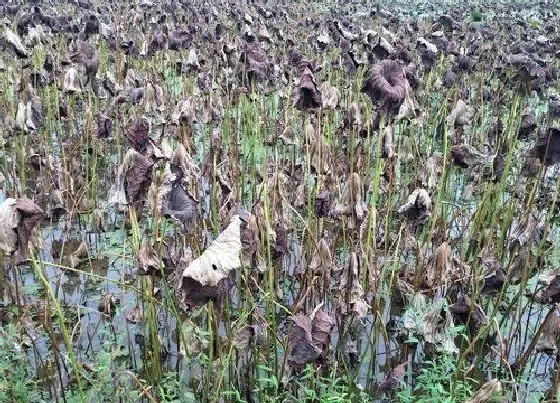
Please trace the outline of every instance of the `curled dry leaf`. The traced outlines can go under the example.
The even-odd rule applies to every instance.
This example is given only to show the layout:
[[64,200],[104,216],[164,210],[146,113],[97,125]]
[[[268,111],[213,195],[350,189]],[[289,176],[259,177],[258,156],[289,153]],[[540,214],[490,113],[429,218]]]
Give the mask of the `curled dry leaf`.
[[43,210],[31,200],[26,198],[20,198],[16,199],[9,198],[0,204],[0,249],[7,253],[11,254],[15,252],[15,259],[17,264],[25,262],[28,256],[28,245],[33,231],[39,224],[43,215]]
[[447,117],[446,122],[447,126],[451,128],[455,126],[461,126],[467,124],[472,120],[472,116],[473,112],[471,107],[466,104],[462,99],[459,99],[453,109]]
[[140,153],[144,153],[148,144],[149,138],[149,123],[146,117],[139,117],[129,126],[126,132],[126,137],[131,143],[135,150]]
[[196,121],[195,111],[194,107],[190,98],[179,101],[174,110],[171,116],[171,122],[176,125],[180,125],[181,122],[185,121],[189,123]]
[[293,324],[288,337],[289,345],[289,349],[288,362],[294,369],[299,370],[303,369],[307,363],[316,362],[322,355],[329,342],[330,335],[335,324],[334,320],[325,312],[320,308],[316,309],[310,316],[303,314],[297,314],[292,318]]
[[468,325],[472,334],[473,334],[481,327],[488,324],[489,320],[480,305],[476,303],[472,303],[470,297],[463,294],[458,296],[456,302],[450,306],[450,310],[456,323],[462,325],[460,324]]
[[434,190],[440,177],[442,173],[442,168],[443,158],[440,153],[435,152],[431,156],[427,158],[426,162],[422,166],[419,179],[421,186],[425,187],[429,192]]
[[551,304],[560,302],[560,275],[554,275],[554,276],[541,280],[542,283],[544,283],[545,287],[537,292],[535,296],[535,300],[540,303],[547,304]]
[[555,314],[548,315],[546,321],[541,325],[542,327],[540,336],[535,347],[536,352],[544,352],[552,356],[556,356],[558,352],[558,347],[560,340],[560,317],[554,313]]
[[453,159],[453,163],[463,168],[471,168],[475,166],[483,164],[487,161],[489,157],[477,151],[472,145],[466,144],[460,144],[452,147],[451,152]]
[[295,81],[295,86],[293,103],[295,108],[299,110],[306,110],[323,108],[322,95],[318,88],[312,71],[309,67],[305,67],[299,79]]
[[322,352],[320,348],[313,343],[312,334],[312,320],[309,316],[302,314],[297,314],[292,318],[293,324],[288,338],[290,347],[289,351],[288,360],[291,366],[297,369],[301,369],[308,363],[314,362],[320,357]]
[[493,397],[500,393],[502,390],[501,382],[497,379],[493,379],[486,382],[481,387],[472,397],[468,399],[465,403],[485,403],[493,401]]
[[110,118],[106,115],[101,113],[99,113],[97,117],[97,137],[99,138],[106,139],[111,137],[112,133],[112,122]]
[[393,129],[391,125],[387,125],[384,130],[383,133],[381,148],[381,158],[393,159],[396,155],[395,150],[395,146],[393,140]]
[[390,371],[385,380],[379,383],[378,388],[379,392],[385,392],[385,393],[393,391],[397,389],[400,383],[404,378],[406,371],[406,362],[404,362],[399,364],[394,368]]
[[344,268],[340,281],[339,288],[340,292],[338,300],[338,304],[343,314],[353,312],[361,319],[365,318],[371,308],[364,298],[364,291],[361,284],[360,277],[360,262],[356,253],[352,251]]
[[343,192],[342,198],[334,203],[332,215],[336,217],[344,216],[348,217],[348,228],[353,229],[358,228],[368,213],[368,209],[366,204],[363,200],[363,188],[360,176],[357,172],[353,172],[346,183]]
[[546,166],[551,166],[560,163],[560,127],[554,126],[548,129],[545,134],[538,138],[534,147],[530,151],[530,156],[536,157]]
[[5,29],[4,36],[5,41],[11,45],[16,55],[20,58],[27,58],[30,54],[29,50],[23,44],[19,35],[15,34],[10,28],[6,27]]
[[148,244],[145,240],[138,252],[137,256],[137,260],[139,269],[139,274],[146,275],[152,275],[160,273],[160,262],[155,251],[152,246]]
[[162,213],[166,216],[172,217],[182,223],[184,232],[190,233],[194,228],[195,224],[195,220],[199,215],[199,211],[198,204],[194,198],[184,189],[182,184],[177,180],[172,186],[171,190],[167,195],[167,203],[163,205]]
[[431,264],[428,267],[426,274],[426,283],[429,288],[436,287],[447,282],[453,269],[453,265],[451,252],[451,248],[447,242],[443,242],[435,251]]
[[324,109],[336,109],[338,106],[340,101],[341,95],[340,91],[335,87],[331,85],[329,81],[326,81],[321,84],[320,88],[320,92],[322,96],[322,103]]
[[64,77],[63,86],[63,92],[70,93],[81,93],[81,85],[78,76],[78,71],[71,66],[67,71]]
[[98,307],[99,312],[100,312],[106,315],[111,316],[115,314],[116,312],[117,299],[115,297],[113,293],[109,293],[101,295],[101,300]]
[[369,96],[373,103],[377,104],[381,108],[398,109],[404,101],[410,86],[405,74],[404,68],[397,62],[393,60],[383,60],[374,66],[370,71],[361,90]]
[[428,192],[424,189],[416,189],[408,198],[406,203],[398,208],[398,212],[401,216],[411,223],[420,224],[424,223],[431,215],[432,202]]
[[330,278],[330,274],[332,267],[332,257],[330,248],[324,238],[322,238],[318,243],[311,260],[310,267],[311,270],[318,275],[325,276],[327,279]]
[[328,174],[332,172],[332,159],[331,150],[329,145],[324,137],[322,133],[318,134],[320,135],[314,134],[314,138],[312,141],[310,152],[311,156],[311,165],[314,170],[316,174]]
[[136,305],[135,308],[127,312],[125,318],[127,322],[131,324],[135,324],[139,323],[142,319],[143,315],[142,308],[138,305]]
[[230,280],[231,275],[233,271],[241,266],[240,254],[241,252],[241,240],[240,236],[241,228],[241,221],[239,215],[235,215],[226,229],[220,233],[218,237],[213,241],[209,248],[204,251],[202,255],[193,261],[183,272],[181,287],[185,292],[185,298],[184,302],[188,304],[200,305],[212,300],[220,303],[222,298],[225,296],[233,284]]
[[137,206],[143,203],[146,199],[148,190],[150,186],[151,182],[152,169],[153,163],[145,157],[133,149],[129,149],[125,155],[123,162],[119,167],[117,173],[116,182],[111,188],[109,192],[109,198],[108,203],[131,204]]

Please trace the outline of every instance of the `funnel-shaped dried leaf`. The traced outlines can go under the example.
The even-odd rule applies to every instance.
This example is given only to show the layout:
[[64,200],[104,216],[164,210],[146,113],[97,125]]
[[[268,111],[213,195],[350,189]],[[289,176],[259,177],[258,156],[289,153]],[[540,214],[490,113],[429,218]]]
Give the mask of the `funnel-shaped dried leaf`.
[[42,209],[32,201],[26,198],[21,198],[17,199],[7,198],[0,206],[0,248],[5,252],[10,254],[15,252],[15,259],[17,264],[25,262],[28,256],[28,246],[32,232],[40,223],[43,213]]
[[321,356],[322,350],[313,343],[312,332],[312,320],[309,316],[302,314],[297,314],[292,318],[293,322],[293,326],[288,337],[290,348],[288,357],[288,361],[292,367],[299,369],[303,368],[308,363],[314,362]]
[[408,221],[417,224],[423,224],[431,215],[432,202],[428,192],[424,189],[416,189],[408,198],[406,203],[398,208],[398,213]]
[[294,107],[299,110],[309,110],[323,108],[322,95],[318,88],[312,71],[309,67],[305,67],[299,79],[295,81],[294,100],[293,98]]
[[179,143],[176,147],[170,162],[172,166],[178,168],[180,172],[174,172],[179,175],[183,183],[191,182],[199,179],[200,174],[200,170],[194,161],[192,157],[187,151],[184,145]]
[[460,295],[455,303],[450,306],[450,310],[456,323],[461,324],[468,325],[470,329],[471,333],[475,333],[480,327],[489,323],[488,319],[486,315],[479,304],[475,303],[472,303],[470,297],[466,295]]
[[453,265],[451,252],[451,248],[447,242],[444,242],[435,250],[432,262],[428,267],[426,274],[426,285],[431,288],[443,284],[448,280],[450,275],[453,270]]
[[245,72],[247,81],[250,82],[254,80],[263,80],[267,78],[269,67],[268,59],[266,54],[264,52],[259,46],[257,42],[251,42],[246,45],[244,54]]
[[332,159],[331,150],[329,145],[324,137],[321,132],[321,134],[315,136],[315,138],[311,146],[310,152],[311,156],[311,165],[314,170],[316,174],[329,174],[332,170]]
[[289,342],[289,350],[288,361],[293,368],[297,370],[303,369],[307,363],[315,362],[323,355],[323,350],[327,347],[330,335],[335,324],[334,320],[325,312],[320,308],[309,316],[302,314],[297,314],[292,318],[293,324],[288,338]]
[[547,279],[546,285],[544,289],[538,291],[534,298],[541,303],[551,304],[560,302],[560,275],[556,275]]
[[484,164],[488,160],[488,156],[485,155],[477,151],[472,145],[466,144],[460,144],[452,147],[451,152],[453,159],[453,163],[463,168],[470,168],[479,165]]
[[447,117],[446,122],[447,126],[451,128],[455,126],[459,126],[467,124],[472,120],[472,116],[473,112],[471,107],[466,104],[462,99],[459,99],[453,109]]
[[151,182],[152,169],[153,163],[145,157],[133,149],[129,149],[124,158],[123,163],[119,166],[117,174],[116,182],[110,189],[108,203],[131,204],[137,206],[146,200],[148,190],[150,186]]
[[24,46],[19,36],[13,32],[10,28],[6,27],[4,34],[4,38],[7,43],[10,44],[13,50],[17,57],[22,58],[27,58],[30,54],[29,50]]
[[176,125],[179,125],[182,121],[186,121],[190,123],[196,121],[195,110],[190,98],[179,101],[174,110],[171,116],[171,122]]
[[322,350],[328,345],[331,333],[335,325],[335,320],[322,309],[320,308],[311,314],[312,319],[312,339],[314,344]]
[[397,62],[392,60],[383,60],[374,66],[370,71],[361,90],[369,96],[373,103],[377,104],[379,108],[398,109],[403,102],[410,87],[409,83],[406,77],[404,68]]
[[381,147],[381,158],[393,159],[396,155],[395,150],[395,146],[393,140],[393,127],[389,125],[384,128]]
[[184,231],[188,233],[192,231],[195,224],[195,220],[199,214],[198,204],[194,198],[190,196],[179,181],[176,181],[172,186],[171,190],[167,195],[167,202],[163,207],[162,213],[167,216],[171,216],[172,218],[176,219],[182,223]]
[[192,69],[200,69],[200,65],[198,56],[195,50],[196,49],[191,48],[189,51],[186,63],[186,65]]
[[326,81],[321,84],[320,88],[320,92],[322,96],[322,103],[324,109],[336,109],[338,106],[340,101],[341,95],[340,91],[335,87],[331,85],[329,81]]
[[26,103],[26,119],[25,124],[28,130],[33,132],[37,130],[41,124],[44,116],[42,103],[40,98],[37,96],[32,96],[30,100]]
[[336,202],[333,207],[332,215],[336,217],[343,215],[348,217],[348,228],[353,229],[358,228],[368,213],[367,205],[363,201],[363,188],[359,174],[357,172],[353,172],[345,185],[343,192],[342,199]]
[[150,129],[148,120],[144,117],[139,117],[130,125],[125,133],[127,139],[131,142],[134,149],[140,153],[145,153],[149,138],[149,129]]
[[392,369],[389,373],[386,379],[379,383],[378,388],[379,392],[390,392],[396,390],[399,386],[400,383],[404,378],[406,371],[406,362],[398,364],[394,369]]
[[185,302],[197,305],[203,304],[210,300],[214,300],[219,303],[233,285],[233,281],[228,281],[233,271],[241,266],[240,254],[241,252],[241,221],[239,216],[235,215],[226,229],[220,233],[218,237],[213,241],[209,248],[204,251],[202,255],[193,261],[183,272],[181,287],[185,292]]
[[115,314],[116,312],[116,307],[117,301],[113,293],[110,293],[102,295],[98,308],[99,312],[100,312],[106,315],[111,316]]
[[86,74],[89,81],[94,79],[97,73],[99,66],[99,53],[93,44],[89,42],[85,41],[78,41],[75,46],[74,52],[70,56],[71,60],[74,62],[80,63],[84,65],[86,70]]
[[102,113],[99,113],[97,119],[97,137],[99,138],[106,139],[111,137],[112,131],[112,122],[110,118],[106,115]]
[[536,142],[535,146],[530,151],[531,155],[536,157],[546,166],[551,166],[560,163],[560,127],[553,126],[548,129],[545,135],[541,136]]
[[242,221],[242,226],[241,239],[244,264],[249,267],[254,268],[258,268],[265,264],[261,255],[259,247],[260,239],[260,230],[258,224],[257,216],[255,214],[249,213],[247,218]]
[[537,126],[536,123],[536,116],[535,111],[531,108],[528,107],[523,110],[522,114],[521,123],[519,128],[518,137],[520,139],[528,139],[530,135],[534,132]]
[[362,287],[359,273],[360,269],[360,263],[356,253],[352,252],[343,270],[343,273],[340,280],[339,291],[340,289],[339,300],[339,305],[342,313],[346,314],[353,311],[361,320],[366,317],[370,308],[371,308],[364,298],[364,291]]
[[442,155],[436,152],[428,158],[421,168],[420,177],[419,179],[421,186],[427,188],[429,192],[434,190],[440,177],[442,173],[442,167],[443,159]]
[[143,315],[142,309],[139,305],[135,305],[137,306],[133,309],[127,312],[125,316],[126,321],[131,324],[135,324],[139,323],[142,319]]
[[546,321],[541,325],[542,327],[540,336],[535,347],[536,352],[544,352],[552,356],[556,356],[558,352],[558,345],[560,341],[560,317],[555,314],[548,315]]
[[137,255],[137,259],[139,270],[139,274],[144,275],[150,275],[159,274],[160,270],[160,262],[155,251],[152,246],[146,242],[143,243]]
[[501,382],[497,379],[493,379],[486,382],[482,386],[472,397],[468,399],[465,403],[486,403],[494,401],[493,399],[497,394],[501,393],[502,389]]
[[67,71],[64,77],[63,88],[63,92],[72,93],[81,93],[81,85],[78,76],[78,71],[71,66]]
[[313,272],[319,275],[327,276],[327,278],[330,278],[330,272],[332,268],[332,257],[330,248],[324,238],[322,238],[317,245],[310,264],[310,267]]

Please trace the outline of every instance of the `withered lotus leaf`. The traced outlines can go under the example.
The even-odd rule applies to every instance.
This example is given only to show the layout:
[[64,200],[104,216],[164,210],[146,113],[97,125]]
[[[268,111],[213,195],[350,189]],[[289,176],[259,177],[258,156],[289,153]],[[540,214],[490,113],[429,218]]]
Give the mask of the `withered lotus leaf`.
[[447,126],[451,128],[455,126],[461,126],[467,124],[471,121],[473,112],[471,107],[466,104],[462,99],[459,99],[453,109],[446,118],[446,122]]
[[95,79],[99,66],[100,61],[99,57],[99,53],[93,44],[87,41],[78,41],[73,52],[70,56],[71,60],[75,62],[83,64],[85,66],[87,78],[88,81]]
[[429,265],[426,274],[426,284],[430,287],[434,287],[444,283],[448,280],[453,268],[451,250],[451,246],[446,242],[444,242],[436,248],[431,265]]
[[110,137],[111,137],[112,129],[112,122],[110,118],[106,115],[102,113],[99,113],[97,119],[97,137],[99,138],[106,139]]
[[147,195],[151,182],[152,171],[153,163],[145,157],[133,149],[129,149],[125,155],[123,162],[119,167],[117,173],[116,182],[110,189],[108,202],[113,203],[138,205],[142,203],[146,200]]
[[308,316],[304,314],[297,314],[292,318],[293,324],[289,336],[290,351],[288,357],[288,362],[296,369],[304,367],[307,363],[315,362],[321,355],[322,350],[313,343],[312,334],[312,319]]
[[131,142],[134,149],[140,153],[144,153],[146,149],[148,143],[149,137],[149,124],[148,120],[144,117],[139,117],[131,124],[126,132],[127,139]]
[[410,85],[406,77],[404,68],[397,62],[393,60],[384,60],[373,66],[368,75],[361,90],[369,96],[373,103],[377,104],[381,108],[398,109],[405,99],[407,93],[410,89]]
[[4,37],[5,41],[11,45],[14,52],[18,57],[22,58],[26,58],[29,56],[30,52],[23,44],[20,37],[9,28],[7,27],[5,28]]
[[456,302],[450,306],[450,311],[456,324],[465,324],[469,326],[471,333],[475,333],[480,327],[489,323],[489,321],[481,306],[477,303],[472,303],[470,297],[463,294],[458,296]]
[[198,204],[193,197],[189,195],[187,191],[183,187],[179,180],[172,185],[171,191],[167,195],[167,202],[164,206],[162,211],[164,215],[173,217],[182,223],[185,232],[191,232],[194,227],[194,222],[199,214]]
[[400,215],[408,221],[419,224],[424,223],[431,215],[432,202],[428,192],[424,189],[416,189],[408,198],[406,203],[399,207],[398,212]]
[[485,403],[495,401],[492,399],[502,391],[502,387],[501,382],[497,379],[491,379],[482,385],[480,389],[471,397],[464,403]]
[[457,165],[463,168],[470,168],[479,165],[484,164],[488,160],[488,156],[485,155],[477,151],[472,145],[466,144],[460,144],[452,147],[451,152],[453,158],[453,162]]
[[240,256],[242,248],[241,243],[241,220],[239,215],[235,215],[226,229],[220,233],[208,248],[185,268],[182,275],[181,286],[185,293],[185,302],[189,304],[200,305],[212,300],[220,303],[223,298],[234,284],[231,276],[235,269],[241,267],[241,263]]
[[310,316],[300,313],[292,317],[293,324],[288,336],[289,344],[289,349],[288,362],[294,369],[299,370],[303,369],[306,364],[315,362],[319,360],[328,344],[331,332],[335,324],[334,320],[321,308],[316,309]]
[[70,67],[67,71],[64,77],[63,86],[63,92],[70,93],[81,93],[81,86],[79,81],[78,74],[77,70],[72,67]]
[[330,248],[324,238],[322,238],[318,243],[312,258],[310,265],[311,270],[316,274],[329,276],[332,266],[332,257]]
[[544,323],[541,325],[542,327],[540,336],[535,347],[536,352],[544,352],[552,356],[556,356],[558,352],[558,345],[560,341],[560,317],[555,313],[548,315]]
[[389,392],[397,389],[406,372],[406,362],[398,364],[394,369],[392,369],[389,373],[385,380],[379,383],[378,388],[379,392]]
[[158,274],[160,270],[160,262],[155,251],[151,245],[150,246],[145,240],[138,252],[137,256],[137,260],[139,267],[139,273],[143,275],[151,275]]
[[293,98],[294,107],[299,110],[308,110],[322,108],[323,106],[322,95],[318,88],[312,71],[309,67],[305,67],[301,75],[295,84],[296,86],[294,93],[294,100]]
[[358,228],[368,213],[368,209],[366,204],[363,200],[363,188],[360,176],[357,172],[353,172],[348,179],[344,187],[342,198],[335,202],[332,211],[332,215],[336,217],[344,216],[348,216],[348,228],[353,229]]
[[28,245],[33,231],[39,224],[43,215],[43,210],[30,199],[24,197],[16,199],[9,198],[0,204],[0,249],[7,253],[11,254],[15,252],[15,259],[17,264],[25,262],[28,257],[29,246]]
[[335,87],[331,85],[329,81],[324,81],[321,85],[319,90],[322,96],[322,103],[324,109],[336,109],[338,106],[340,101],[341,95],[340,91]]
[[548,129],[546,133],[538,138],[535,145],[531,150],[531,154],[538,158],[545,166],[551,166],[560,163],[560,127],[553,126]]

